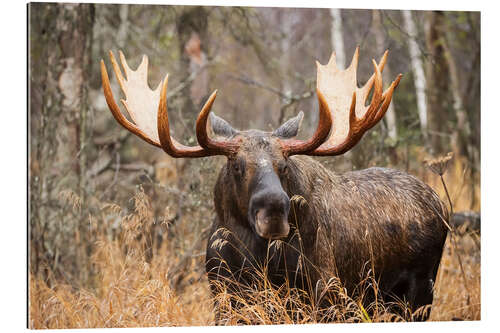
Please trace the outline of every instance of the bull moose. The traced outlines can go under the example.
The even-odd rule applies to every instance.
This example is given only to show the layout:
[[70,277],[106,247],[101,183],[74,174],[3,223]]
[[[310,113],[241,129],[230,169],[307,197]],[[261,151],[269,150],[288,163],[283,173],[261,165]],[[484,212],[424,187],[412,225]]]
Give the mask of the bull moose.
[[[236,293],[239,287],[252,284],[255,279],[254,268],[266,266],[265,274],[271,283],[278,286],[287,283],[292,287],[311,292],[319,282],[334,276],[342,282],[348,292],[353,292],[363,278],[363,270],[370,262],[381,296],[405,301],[412,310],[433,303],[433,287],[447,233],[443,220],[449,220],[447,208],[431,188],[416,178],[400,171],[377,167],[340,174],[330,171],[309,156],[334,156],[344,154],[359,142],[363,134],[382,119],[391,101],[393,93],[401,78],[401,73],[384,92],[381,74],[387,59],[387,50],[378,64],[373,60],[374,73],[362,88],[358,88],[356,76],[359,53],[358,46],[348,69],[337,69],[334,52],[327,65],[317,64],[317,96],[319,104],[319,120],[314,134],[307,140],[296,139],[303,117],[303,111],[272,132],[256,130],[237,130],[224,120],[210,112],[217,92],[213,92],[204,105],[196,121],[197,146],[185,146],[174,139],[170,134],[166,95],[168,74],[154,92],[147,84],[148,59],[145,55],[136,72],[130,69],[122,52],[120,56],[124,76],[111,50],[110,58],[118,83],[127,99],[121,101],[133,122],[124,117],[113,97],[105,64],[101,59],[101,70],[104,93],[108,106],[116,120],[129,131],[176,158],[194,158],[218,155],[227,156],[227,162],[220,172],[214,190],[216,217],[208,243],[206,255],[206,270],[213,292],[221,282],[231,292]],[[416,320],[426,320],[429,310]],[[216,138],[208,134],[208,122]],[[299,198],[299,204],[290,198]]]

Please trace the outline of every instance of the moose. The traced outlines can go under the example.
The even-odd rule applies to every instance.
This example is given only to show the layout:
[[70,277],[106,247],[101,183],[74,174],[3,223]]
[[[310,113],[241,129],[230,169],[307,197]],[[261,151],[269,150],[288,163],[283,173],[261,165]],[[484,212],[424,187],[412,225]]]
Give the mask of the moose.
[[[211,94],[198,116],[196,123],[197,146],[186,146],[171,137],[167,109],[168,74],[153,91],[147,84],[148,57],[144,56],[137,70],[131,70],[121,50],[119,54],[125,77],[111,51],[109,55],[118,83],[127,99],[121,101],[132,121],[124,116],[114,99],[105,63],[101,60],[102,85],[108,106],[116,120],[129,131],[175,158],[194,158],[222,155],[227,157],[227,162],[221,169],[214,190],[214,202],[216,214],[206,252],[206,270],[213,293],[222,282],[230,293],[236,293],[241,286],[250,286],[256,280],[255,268],[266,266],[266,278],[274,285],[288,284],[311,294],[318,285],[332,277],[338,278],[349,293],[354,293],[363,276],[367,264],[377,279],[379,292],[387,300],[402,300],[413,310],[426,305],[428,310],[414,320],[427,320],[433,299],[433,288],[447,233],[444,221],[449,221],[447,208],[431,188],[413,176],[397,170],[377,167],[337,175],[310,156],[335,156],[344,154],[356,145],[365,133],[383,118],[401,78],[401,73],[384,92],[381,74],[387,59],[387,50],[379,62],[372,60],[374,72],[362,88],[357,86],[358,46],[348,69],[338,69],[334,51],[327,65],[317,64],[317,94],[319,113],[317,128],[310,139],[302,140],[296,139],[304,115],[302,111],[271,132],[256,130],[238,130],[211,112],[217,91]],[[209,124],[213,134],[208,133]]]

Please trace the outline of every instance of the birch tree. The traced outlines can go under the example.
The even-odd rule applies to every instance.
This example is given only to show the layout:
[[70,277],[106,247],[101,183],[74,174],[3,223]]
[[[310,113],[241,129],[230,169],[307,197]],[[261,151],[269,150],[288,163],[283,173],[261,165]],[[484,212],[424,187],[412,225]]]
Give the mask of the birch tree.
[[427,106],[426,99],[426,81],[423,64],[420,55],[419,47],[416,41],[417,34],[417,30],[410,10],[403,10],[402,12],[406,30],[409,36],[408,47],[410,58],[411,67],[413,72],[417,103],[418,113],[422,134],[425,141],[427,141],[428,135]]
[[345,55],[345,51],[343,37],[343,30],[342,23],[341,10],[339,9],[331,8],[330,12],[332,19],[331,39],[333,48],[336,54],[336,62],[338,67],[344,69],[346,64]]
[[120,5],[119,10],[120,24],[116,35],[116,39],[117,45],[120,49],[124,49],[126,44],[128,34],[129,26],[129,21],[128,17],[129,13],[129,5],[127,4],[122,4],[124,5]]

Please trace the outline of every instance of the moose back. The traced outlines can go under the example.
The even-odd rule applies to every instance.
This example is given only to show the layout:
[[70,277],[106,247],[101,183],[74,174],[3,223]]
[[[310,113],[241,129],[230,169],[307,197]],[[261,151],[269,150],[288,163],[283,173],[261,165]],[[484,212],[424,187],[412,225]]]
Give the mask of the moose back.
[[[216,96],[216,91],[207,100],[196,121],[197,146],[185,146],[170,136],[166,97],[168,75],[153,92],[147,85],[147,59],[146,55],[136,71],[130,70],[121,51],[120,56],[125,78],[112,52],[109,57],[120,86],[126,97],[122,102],[133,122],[124,117],[113,97],[106,68],[101,60],[103,88],[107,103],[115,119],[128,130],[174,157],[190,158],[223,155],[227,157],[227,162],[220,172],[214,191],[214,203],[217,216],[207,246],[206,269],[214,294],[222,286],[231,293],[249,292],[259,279],[265,278],[278,287],[285,283],[314,295],[321,284],[332,277],[338,277],[349,293],[354,294],[365,275],[367,264],[378,282],[378,289],[383,299],[405,301],[413,311],[422,306],[432,304],[434,283],[446,236],[447,209],[432,189],[411,175],[386,168],[374,168],[340,174],[328,170],[309,156],[334,156],[343,154],[359,142],[364,133],[380,121],[388,108],[394,91],[401,78],[401,74],[383,91],[381,74],[387,59],[387,51],[378,64],[373,60],[374,73],[362,88],[357,87],[356,73],[359,52],[356,48],[351,65],[345,70],[337,69],[334,53],[327,65],[317,64],[317,93],[319,105],[319,122],[313,136],[305,141],[296,139],[303,117],[302,111],[272,132],[253,130],[239,131],[210,111]],[[206,133],[209,121],[216,138],[211,137]],[[310,297],[321,306],[326,307],[328,302]],[[424,320],[430,315],[427,311],[415,319]],[[365,105],[371,93],[370,103]]]

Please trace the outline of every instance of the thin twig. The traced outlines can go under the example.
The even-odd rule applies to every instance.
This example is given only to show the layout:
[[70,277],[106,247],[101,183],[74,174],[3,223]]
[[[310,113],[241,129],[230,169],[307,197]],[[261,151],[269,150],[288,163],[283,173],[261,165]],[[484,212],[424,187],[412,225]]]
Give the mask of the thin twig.
[[248,85],[252,85],[269,91],[277,95],[281,98],[283,99],[287,99],[288,97],[286,94],[275,88],[266,85],[253,79],[243,75],[241,76],[235,76],[231,74],[227,74],[226,76],[231,79],[236,80]]
[[204,64],[191,73],[186,79],[181,82],[175,87],[167,92],[167,99],[171,99],[172,98],[178,94],[189,84],[194,81],[199,73],[208,67],[212,65],[211,63],[206,63],[208,64]]
[[447,196],[450,207],[450,216],[454,215],[453,214],[453,207],[450,195],[449,194],[447,187],[445,183],[443,175],[440,175],[440,178],[445,191],[446,195]]

